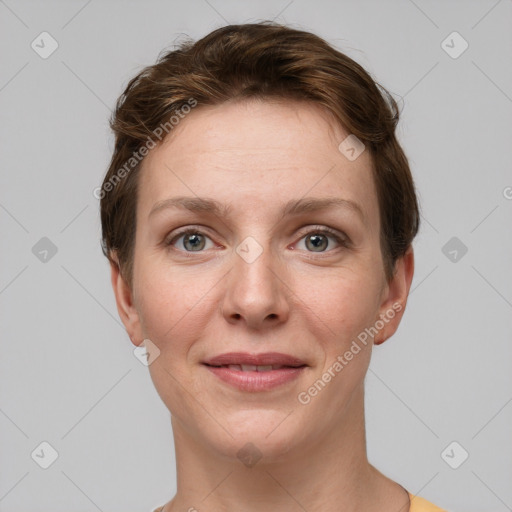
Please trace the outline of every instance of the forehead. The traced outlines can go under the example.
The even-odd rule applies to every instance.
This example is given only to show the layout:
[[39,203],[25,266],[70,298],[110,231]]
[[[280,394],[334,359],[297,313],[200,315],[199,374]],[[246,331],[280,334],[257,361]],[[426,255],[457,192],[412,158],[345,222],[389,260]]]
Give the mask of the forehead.
[[173,196],[216,197],[219,201],[244,207],[250,204],[268,208],[274,203],[284,203],[304,196],[327,197],[338,196],[358,203],[371,223],[378,222],[378,208],[370,154],[365,150],[354,162],[347,159],[337,147],[349,135],[326,111],[312,103],[289,101],[270,101],[250,100],[241,102],[229,102],[216,106],[198,106],[177,125],[163,143],[152,150],[144,160],[139,183],[139,218],[145,218],[156,203]]
[[252,159],[259,161],[263,158],[279,163],[290,160],[290,152],[296,152],[294,160],[312,158],[324,160],[321,156],[325,151],[327,144],[336,147],[348,134],[329,117],[329,113],[310,102],[250,99],[241,101],[232,101],[213,106],[203,106],[195,109],[183,119],[154,153],[164,153],[167,146],[172,144],[173,160],[190,160],[190,158],[201,158],[203,153],[216,154],[228,164],[237,164],[236,160],[240,154],[249,165]]

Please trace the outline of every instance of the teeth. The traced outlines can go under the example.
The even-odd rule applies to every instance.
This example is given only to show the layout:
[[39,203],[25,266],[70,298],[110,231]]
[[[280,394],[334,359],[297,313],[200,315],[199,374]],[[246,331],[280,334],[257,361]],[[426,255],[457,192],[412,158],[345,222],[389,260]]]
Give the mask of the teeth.
[[252,371],[263,372],[275,370],[283,368],[283,365],[254,365],[244,364],[240,365],[236,364],[231,364],[226,366],[231,370],[244,371]]
[[264,372],[273,370],[273,366],[271,365],[262,366],[264,365],[260,366],[258,366],[257,369],[258,372]]

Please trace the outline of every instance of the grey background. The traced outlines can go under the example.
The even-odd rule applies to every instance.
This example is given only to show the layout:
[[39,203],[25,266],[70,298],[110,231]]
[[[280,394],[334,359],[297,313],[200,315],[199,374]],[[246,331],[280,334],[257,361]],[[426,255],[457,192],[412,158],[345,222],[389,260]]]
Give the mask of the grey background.
[[[415,242],[416,270],[407,311],[397,335],[375,350],[367,380],[368,457],[380,470],[414,492],[452,511],[512,511],[512,358],[512,274],[511,270],[512,156],[512,1],[448,1],[361,1],[293,0],[238,2],[234,0],[148,1],[54,1],[0,0],[0,65],[1,153],[0,216],[2,235],[2,258],[0,268],[1,347],[0,368],[0,512],[78,511],[148,511],[172,498],[175,490],[174,452],[168,412],[152,385],[147,368],[139,362],[117,314],[106,261],[101,253],[98,203],[92,192],[101,182],[114,144],[107,125],[110,110],[129,79],[184,33],[196,39],[221,25],[272,19],[318,33],[367,68],[400,102],[403,112],[399,133],[414,172],[422,208],[422,229]],[[452,470],[440,454],[454,440],[470,454],[461,466]],[[49,32],[60,46],[45,60],[30,47],[43,30]],[[30,455],[45,440],[60,454],[48,469],[42,469]],[[457,59],[447,54],[441,43],[456,30],[470,45]],[[36,256],[45,236],[58,248],[44,263]],[[461,448],[455,447],[449,461],[460,461]],[[461,48],[461,40],[447,41],[453,52]],[[454,236],[455,246],[443,247]],[[461,242],[468,248],[462,257]]]

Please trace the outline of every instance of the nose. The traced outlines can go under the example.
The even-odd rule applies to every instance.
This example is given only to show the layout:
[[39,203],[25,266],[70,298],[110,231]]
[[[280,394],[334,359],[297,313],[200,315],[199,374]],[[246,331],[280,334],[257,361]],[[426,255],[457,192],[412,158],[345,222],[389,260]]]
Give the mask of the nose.
[[[254,254],[247,257],[243,250],[233,255],[233,267],[227,276],[227,286],[222,305],[223,316],[231,324],[245,323],[247,328],[258,330],[276,326],[288,320],[290,307],[289,300],[291,292],[290,286],[286,282],[284,264],[272,256],[270,249],[266,246],[258,257],[253,260]],[[249,250],[254,251],[254,245]]]

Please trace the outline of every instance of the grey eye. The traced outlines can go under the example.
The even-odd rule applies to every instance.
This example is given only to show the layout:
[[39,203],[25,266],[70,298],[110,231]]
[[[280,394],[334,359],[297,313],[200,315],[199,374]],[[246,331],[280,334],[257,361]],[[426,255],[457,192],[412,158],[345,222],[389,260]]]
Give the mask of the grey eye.
[[184,239],[183,245],[187,250],[194,251],[199,251],[204,249],[205,244],[205,240],[203,235],[196,233],[191,234],[187,234],[183,235]]
[[[186,252],[199,252],[212,247],[213,243],[209,238],[209,237],[195,230],[191,230],[189,231],[183,232],[175,236],[167,245],[174,245],[180,250]],[[209,241],[210,246],[206,246]]]
[[305,237],[306,241],[306,247],[314,252],[322,252],[327,248],[328,244],[328,237],[323,234],[312,234]]

